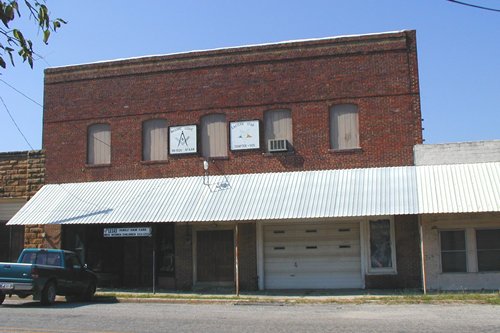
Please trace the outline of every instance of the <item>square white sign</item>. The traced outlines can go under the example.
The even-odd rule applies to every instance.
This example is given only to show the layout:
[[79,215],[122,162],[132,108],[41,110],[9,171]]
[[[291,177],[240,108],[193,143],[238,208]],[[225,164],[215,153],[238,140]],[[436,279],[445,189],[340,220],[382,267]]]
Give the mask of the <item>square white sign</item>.
[[169,128],[169,152],[171,155],[180,154],[190,154],[197,153],[197,125],[186,125],[184,126],[173,126]]
[[246,121],[230,122],[230,150],[239,150],[260,149],[260,139],[259,120],[252,120],[250,121]]

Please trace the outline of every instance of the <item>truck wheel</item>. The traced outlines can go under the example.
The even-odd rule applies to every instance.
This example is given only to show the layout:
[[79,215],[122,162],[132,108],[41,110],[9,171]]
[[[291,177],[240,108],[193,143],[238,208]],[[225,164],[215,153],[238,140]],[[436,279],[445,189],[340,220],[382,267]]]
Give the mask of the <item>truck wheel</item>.
[[95,282],[90,282],[86,289],[83,293],[81,298],[82,300],[87,302],[92,300],[93,297],[96,290],[96,286]]
[[6,296],[5,295],[3,292],[0,292],[0,305],[3,304],[4,301]]
[[48,282],[42,291],[41,297],[41,301],[40,299],[42,305],[51,305],[55,303],[56,293],[56,284],[53,282]]

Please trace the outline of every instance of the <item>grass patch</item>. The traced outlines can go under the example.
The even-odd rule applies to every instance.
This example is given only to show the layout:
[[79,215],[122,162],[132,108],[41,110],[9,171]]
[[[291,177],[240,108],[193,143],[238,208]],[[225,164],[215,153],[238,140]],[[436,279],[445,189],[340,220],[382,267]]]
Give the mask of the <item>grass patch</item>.
[[205,294],[162,293],[120,292],[96,292],[96,300],[117,299],[115,300],[131,301],[136,300],[145,302],[148,298],[155,301],[190,302],[195,302],[199,301],[204,302],[216,301],[246,303],[274,303],[297,304],[326,304],[330,303],[347,304],[479,304],[500,305],[500,292],[478,292],[474,293],[462,292],[430,293],[425,295],[412,292],[408,293],[376,295],[363,294],[347,295],[338,296],[334,295],[310,295],[306,296],[298,295],[289,296],[283,295],[244,295],[238,296],[230,294]]

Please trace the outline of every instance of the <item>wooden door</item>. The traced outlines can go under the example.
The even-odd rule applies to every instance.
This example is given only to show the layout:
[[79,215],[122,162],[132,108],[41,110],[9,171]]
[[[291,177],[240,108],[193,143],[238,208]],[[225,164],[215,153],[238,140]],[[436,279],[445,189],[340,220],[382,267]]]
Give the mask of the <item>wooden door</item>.
[[233,230],[211,230],[207,231],[197,231],[197,248],[196,252],[197,258],[197,282],[227,282],[234,281],[234,235]]

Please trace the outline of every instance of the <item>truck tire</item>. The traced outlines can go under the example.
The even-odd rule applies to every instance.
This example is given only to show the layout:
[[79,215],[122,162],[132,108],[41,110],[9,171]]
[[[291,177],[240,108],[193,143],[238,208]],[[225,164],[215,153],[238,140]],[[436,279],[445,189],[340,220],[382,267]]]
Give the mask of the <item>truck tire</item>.
[[95,292],[96,290],[96,286],[95,282],[90,282],[85,291],[82,293],[81,300],[85,302],[88,302],[92,300]]
[[42,305],[51,305],[55,303],[56,293],[57,293],[56,289],[56,285],[54,281],[49,281],[44,287],[41,294],[41,299],[40,301]]
[[0,291],[0,305],[3,304],[4,301],[6,296],[5,295],[4,293]]

